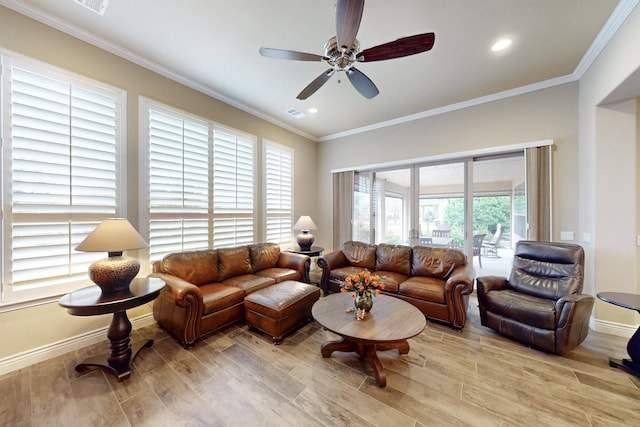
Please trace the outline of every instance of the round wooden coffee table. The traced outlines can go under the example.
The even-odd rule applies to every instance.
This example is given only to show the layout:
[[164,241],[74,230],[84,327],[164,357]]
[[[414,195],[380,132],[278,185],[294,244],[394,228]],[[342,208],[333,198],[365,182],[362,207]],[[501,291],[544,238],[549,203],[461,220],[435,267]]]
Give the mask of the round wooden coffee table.
[[324,358],[330,357],[334,351],[355,352],[361,357],[368,361],[374,371],[376,381],[379,387],[386,387],[386,376],[382,365],[377,356],[377,351],[384,351],[398,348],[400,354],[406,354],[410,351],[407,340],[421,333],[426,325],[425,317],[422,312],[409,303],[393,297],[382,295],[374,296],[374,306],[364,320],[357,320],[354,312],[346,312],[347,308],[354,307],[351,293],[343,294],[339,293],[320,298],[312,308],[312,315],[319,324],[328,330],[341,336],[340,340],[322,343],[321,353]]

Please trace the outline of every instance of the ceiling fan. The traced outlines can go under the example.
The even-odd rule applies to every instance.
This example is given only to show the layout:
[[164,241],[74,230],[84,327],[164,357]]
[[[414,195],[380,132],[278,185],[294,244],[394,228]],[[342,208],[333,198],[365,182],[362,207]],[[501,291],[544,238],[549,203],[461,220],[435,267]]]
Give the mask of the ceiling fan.
[[370,99],[378,95],[379,91],[375,84],[363,73],[354,66],[356,62],[370,62],[397,58],[412,55],[430,50],[434,46],[435,36],[433,32],[415,35],[402,38],[364,50],[360,50],[360,44],[356,37],[362,17],[364,5],[364,0],[338,0],[336,6],[336,36],[327,41],[324,48],[324,55],[320,55],[280,49],[261,47],[260,54],[265,57],[280,59],[306,61],[326,61],[331,67],[315,79],[297,95],[297,99],[304,100],[314,93],[329,80],[331,76],[337,72],[345,72],[349,80],[358,92],[366,98]]

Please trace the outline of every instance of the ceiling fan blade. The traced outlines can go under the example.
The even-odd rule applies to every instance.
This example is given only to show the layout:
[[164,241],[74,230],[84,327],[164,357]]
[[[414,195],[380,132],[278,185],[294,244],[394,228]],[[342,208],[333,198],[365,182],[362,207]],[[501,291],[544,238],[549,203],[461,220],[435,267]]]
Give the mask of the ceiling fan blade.
[[352,84],[358,92],[366,98],[371,99],[379,94],[379,91],[374,83],[363,73],[354,67],[352,67],[346,71],[347,76]]
[[338,0],[336,7],[336,34],[338,46],[346,49],[350,49],[355,41],[362,17],[364,5],[364,0]]
[[320,87],[324,85],[335,72],[336,71],[332,68],[326,71],[319,76],[315,79],[307,86],[301,91],[297,97],[300,100],[304,100],[317,91]]
[[290,60],[309,61],[321,61],[326,58],[320,55],[280,49],[261,47],[259,51],[262,56],[271,58],[280,59]]
[[412,55],[431,50],[435,41],[435,34],[431,32],[402,38],[364,50],[358,55],[357,60],[363,62],[367,62],[391,59]]

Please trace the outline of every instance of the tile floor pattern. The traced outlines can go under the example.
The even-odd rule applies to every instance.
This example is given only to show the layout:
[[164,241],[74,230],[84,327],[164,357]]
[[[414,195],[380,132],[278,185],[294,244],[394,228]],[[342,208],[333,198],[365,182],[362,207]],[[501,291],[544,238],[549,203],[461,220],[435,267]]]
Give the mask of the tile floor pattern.
[[626,356],[626,339],[592,331],[584,343],[567,357],[563,358],[536,351],[501,337],[480,325],[475,299],[470,305],[470,321],[461,333],[429,321],[423,333],[410,341],[411,352],[401,357],[395,350],[379,354],[387,373],[387,388],[377,388],[370,368],[351,353],[336,353],[328,360],[320,356],[320,343],[336,337],[312,322],[285,340],[281,346],[274,346],[266,336],[249,331],[244,325],[233,326],[210,336],[190,350],[185,350],[155,325],[134,331],[135,338],[154,338],[155,344],[138,355],[130,379],[119,383],[99,369],[77,374],[73,367],[84,358],[107,350],[107,343],[85,348],[5,375],[0,378],[0,425],[5,426],[324,426],[495,426],[621,426],[640,425],[640,379],[608,366],[608,356]]

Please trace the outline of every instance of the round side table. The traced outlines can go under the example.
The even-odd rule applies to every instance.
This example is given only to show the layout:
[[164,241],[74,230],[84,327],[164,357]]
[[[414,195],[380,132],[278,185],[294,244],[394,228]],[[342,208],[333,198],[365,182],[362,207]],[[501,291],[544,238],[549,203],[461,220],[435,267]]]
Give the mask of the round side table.
[[67,309],[70,315],[85,316],[101,315],[113,313],[113,317],[107,334],[111,350],[110,354],[105,354],[88,358],[74,368],[79,372],[94,367],[98,367],[115,375],[119,381],[130,377],[130,367],[132,362],[141,350],[152,345],[154,340],[141,340],[130,344],[130,337],[132,326],[125,311],[149,302],[156,298],[165,284],[162,280],[151,278],[138,278],[133,280],[128,290],[109,295],[103,295],[100,288],[95,285],[80,289],[65,295],[59,301],[59,305]]

